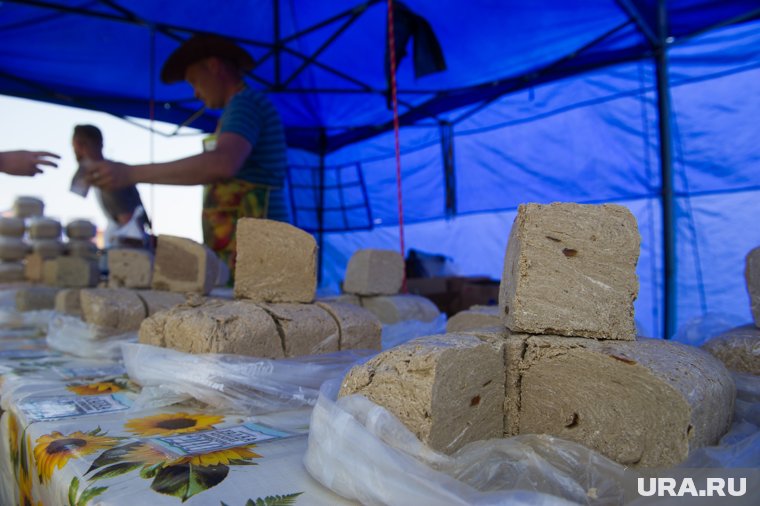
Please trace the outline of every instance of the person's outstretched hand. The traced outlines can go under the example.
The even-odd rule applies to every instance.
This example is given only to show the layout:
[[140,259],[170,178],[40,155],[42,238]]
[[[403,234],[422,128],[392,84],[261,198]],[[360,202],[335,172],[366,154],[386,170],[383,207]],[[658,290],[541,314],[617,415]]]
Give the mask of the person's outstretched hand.
[[105,190],[113,190],[123,188],[132,184],[130,178],[130,166],[123,163],[105,160],[99,161],[91,161],[85,167],[88,183]]
[[0,171],[13,175],[22,176],[33,176],[43,172],[42,166],[57,167],[56,161],[60,156],[51,152],[19,150],[20,151],[0,152]]

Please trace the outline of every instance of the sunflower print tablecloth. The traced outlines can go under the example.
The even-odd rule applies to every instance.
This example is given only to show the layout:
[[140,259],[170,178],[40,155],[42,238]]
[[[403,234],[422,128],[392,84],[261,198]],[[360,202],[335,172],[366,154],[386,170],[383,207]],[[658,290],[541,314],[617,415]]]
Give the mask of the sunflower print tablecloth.
[[[283,430],[271,425],[271,420],[290,420],[290,413],[257,418],[216,412],[194,405],[178,405],[154,409],[138,410],[131,406],[140,389],[124,375],[122,366],[116,362],[79,359],[48,352],[38,342],[14,343],[2,338],[0,351],[13,350],[0,360],[0,401],[5,410],[0,419],[0,504],[63,506],[109,505],[288,505],[292,504],[325,505],[351,504],[328,490],[312,479],[302,464],[307,442],[306,432],[293,429],[303,425],[303,413],[295,417],[295,423],[279,423]],[[45,353],[18,353],[18,349],[31,349]]]

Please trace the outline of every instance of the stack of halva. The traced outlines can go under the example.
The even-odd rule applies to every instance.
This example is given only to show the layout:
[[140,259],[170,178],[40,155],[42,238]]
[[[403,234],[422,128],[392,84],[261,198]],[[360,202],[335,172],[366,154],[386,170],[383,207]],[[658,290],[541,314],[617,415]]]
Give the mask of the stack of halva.
[[35,285],[16,291],[16,308],[21,311],[54,309],[56,305],[56,298],[61,288],[84,287],[92,287],[97,285],[100,279],[100,274],[96,259],[97,248],[92,241],[96,233],[95,225],[85,220],[75,220],[67,225],[66,230],[69,241],[65,244],[60,240],[63,228],[58,221],[44,217],[34,217],[29,219],[28,232],[31,244],[31,252],[25,256],[23,270],[25,279]]
[[57,294],[55,308],[58,312],[80,317],[94,329],[99,337],[138,331],[144,319],[161,311],[186,302],[188,295],[199,297],[209,294],[218,281],[220,261],[210,249],[190,239],[162,234],[158,238],[155,256],[147,250],[126,248],[109,250],[107,259],[109,272],[107,287],[62,290]]
[[[5,283],[25,281],[24,259],[32,248],[24,239],[27,232],[27,220],[41,219],[44,212],[44,204],[40,199],[33,197],[21,196],[16,198],[12,207],[12,216],[0,217],[0,282]],[[46,232],[52,232],[44,227],[30,227],[29,234],[35,244],[40,239],[37,234],[42,235]],[[52,230],[53,237],[56,237],[55,230]],[[58,235],[60,235],[60,228],[57,229]]]
[[4,283],[19,282],[24,281],[24,266],[22,261],[26,255],[28,246],[23,239],[26,230],[26,226],[23,219],[16,217],[0,217],[0,282]]
[[[260,219],[246,218],[238,221],[236,261],[234,288],[234,300],[195,300],[152,315],[143,322],[139,331],[140,342],[192,353],[224,353],[277,358],[326,353],[349,349],[380,349],[381,325],[374,316],[362,308],[338,302],[314,302],[316,287],[316,242],[310,234],[285,223]],[[153,287],[163,283],[155,279],[159,272],[158,265],[154,273]],[[168,271],[162,268],[160,276],[164,279]],[[160,241],[156,262],[161,254]]]
[[639,288],[635,270],[641,243],[635,219],[625,207],[613,205],[547,204],[521,204],[510,235],[502,277],[499,310],[502,326],[419,338],[385,352],[352,369],[342,382],[340,395],[362,394],[391,412],[426,444],[438,451],[452,453],[469,442],[529,433],[550,434],[585,445],[624,465],[645,467],[668,466],[681,462],[695,448],[716,443],[730,425],[735,397],[735,383],[723,364],[700,349],[657,339],[636,338],[632,307]]
[[735,328],[709,340],[703,345],[704,349],[719,359],[730,369],[742,373],[760,375],[760,247],[751,250],[747,255],[745,263],[745,278],[750,301],[750,307],[754,323]]
[[344,295],[323,299],[337,301],[362,307],[375,315],[382,324],[394,324],[402,321],[413,320],[428,322],[435,320],[440,314],[438,308],[428,299],[418,295],[400,294],[404,279],[404,259],[398,252],[384,249],[361,249],[354,253],[348,263],[343,285]]

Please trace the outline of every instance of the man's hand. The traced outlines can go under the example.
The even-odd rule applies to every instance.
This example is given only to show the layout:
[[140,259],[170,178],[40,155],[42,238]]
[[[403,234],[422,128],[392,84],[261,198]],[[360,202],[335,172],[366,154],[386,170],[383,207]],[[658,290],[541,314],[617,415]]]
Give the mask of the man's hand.
[[13,175],[22,176],[33,176],[43,172],[41,165],[53,167],[57,167],[57,163],[53,159],[59,159],[60,155],[44,151],[32,151],[20,150],[0,153],[0,171]]
[[104,190],[114,190],[123,188],[133,184],[130,177],[132,169],[129,165],[122,163],[105,160],[90,162],[85,166],[87,182]]

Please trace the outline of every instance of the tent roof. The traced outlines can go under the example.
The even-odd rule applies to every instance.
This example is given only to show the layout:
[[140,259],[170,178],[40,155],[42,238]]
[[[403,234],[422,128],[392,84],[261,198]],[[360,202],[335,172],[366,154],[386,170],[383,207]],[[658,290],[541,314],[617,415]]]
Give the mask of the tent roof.
[[[188,84],[163,85],[158,77],[161,64],[178,44],[195,32],[215,32],[234,38],[254,55],[258,65],[250,75],[253,86],[268,91],[283,116],[290,145],[314,152],[331,151],[391,128],[384,64],[385,52],[386,2],[379,0],[350,0],[325,2],[265,0],[231,0],[222,4],[193,0],[174,2],[166,0],[6,0],[0,4],[0,94],[15,96],[106,111],[115,115],[158,119],[179,125],[201,108]],[[472,106],[473,110],[511,91],[614,63],[650,57],[660,44],[657,34],[657,0],[585,0],[581,3],[560,0],[502,1],[405,0],[406,6],[429,21],[441,44],[448,70],[416,79],[410,55],[399,64],[398,77],[402,124],[438,123],[458,120],[448,112]],[[760,15],[757,0],[671,0],[667,2],[670,44],[717,26],[755,18]],[[219,112],[207,111],[190,125],[213,131]]]

